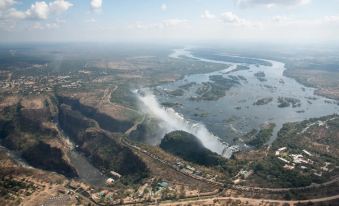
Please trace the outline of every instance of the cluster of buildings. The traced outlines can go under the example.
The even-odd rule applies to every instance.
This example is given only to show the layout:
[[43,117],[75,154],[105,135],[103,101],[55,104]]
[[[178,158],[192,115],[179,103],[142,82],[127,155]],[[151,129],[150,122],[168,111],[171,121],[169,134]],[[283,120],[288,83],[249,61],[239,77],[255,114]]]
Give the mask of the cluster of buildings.
[[14,94],[18,93],[33,94],[39,94],[47,92],[51,92],[56,86],[60,86],[62,88],[77,88],[81,87],[83,81],[79,80],[75,80],[69,76],[59,76],[61,75],[53,76],[55,75],[44,76],[40,75],[42,76],[23,76],[16,78],[9,78],[0,82],[0,86],[5,92],[6,90]]
[[156,201],[164,198],[164,196],[169,197],[169,196],[176,197],[179,190],[173,186],[170,186],[168,182],[162,180],[158,180],[152,179],[151,181],[146,183],[142,185],[136,189],[127,189],[122,196],[119,192],[112,189],[106,189],[99,192],[93,193],[92,192],[91,197],[95,202],[107,204],[130,204],[148,202],[156,202]]
[[185,164],[185,163],[178,160],[177,160],[175,164],[176,165],[172,165],[178,170],[179,170],[184,173],[191,175],[201,176],[202,174],[203,173],[199,170],[198,170],[194,167],[188,164]]
[[238,173],[234,178],[236,178],[233,182],[234,184],[238,184],[242,182],[242,181],[246,179],[255,172],[253,170],[249,170],[241,169]]
[[314,155],[308,151],[304,149],[303,148],[302,153],[298,154],[290,154],[287,147],[283,147],[278,149],[275,152],[275,156],[281,161],[285,163],[283,167],[284,169],[289,170],[293,170],[299,168],[302,170],[311,170],[313,174],[320,177],[322,176],[323,172],[328,172],[330,171],[329,167],[332,163],[326,162],[325,161],[325,165],[320,167],[321,166],[316,166],[323,163],[316,162],[311,158],[315,156]]
[[91,198],[96,202],[108,202],[112,204],[118,204],[120,203],[120,199],[115,197],[116,195],[115,193],[109,190],[102,190],[102,191],[95,193],[91,194]]
[[110,171],[110,173],[112,177],[108,178],[106,181],[106,183],[108,186],[113,185],[116,180],[121,178],[122,176],[118,173],[114,171]]
[[213,182],[213,183],[217,182],[218,175],[212,175],[207,173],[203,173],[203,172],[190,165],[185,163],[178,160],[176,162],[172,167],[178,171],[179,171],[182,173],[195,179],[208,181],[209,182]]

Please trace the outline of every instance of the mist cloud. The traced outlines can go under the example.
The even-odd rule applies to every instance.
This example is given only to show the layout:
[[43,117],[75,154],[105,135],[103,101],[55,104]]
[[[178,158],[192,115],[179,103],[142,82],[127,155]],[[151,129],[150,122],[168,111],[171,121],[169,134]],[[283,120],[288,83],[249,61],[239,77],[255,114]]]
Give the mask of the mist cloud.
[[[227,146],[219,140],[219,138],[211,133],[203,124],[199,123],[193,123],[185,119],[181,114],[177,113],[174,109],[170,108],[166,108],[160,105],[156,99],[156,97],[150,92],[146,90],[145,95],[138,95],[141,104],[140,105],[141,109],[147,114],[159,121],[159,126],[163,130],[163,134],[165,134],[172,131],[179,130],[185,131],[190,133],[196,136],[202,142],[205,147],[221,155]],[[162,136],[158,138],[164,138]]]

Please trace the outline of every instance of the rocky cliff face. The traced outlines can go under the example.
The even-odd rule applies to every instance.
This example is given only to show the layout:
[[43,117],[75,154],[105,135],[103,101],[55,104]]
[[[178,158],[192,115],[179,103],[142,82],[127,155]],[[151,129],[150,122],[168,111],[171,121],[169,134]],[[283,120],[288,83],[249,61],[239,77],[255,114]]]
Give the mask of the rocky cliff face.
[[63,96],[58,96],[59,103],[62,104],[66,104],[70,106],[74,110],[78,111],[83,115],[96,121],[102,129],[107,130],[113,132],[124,132],[133,126],[133,122],[117,120],[103,113],[99,112],[96,108],[90,107],[80,103],[79,100],[70,98],[71,97]]
[[160,147],[164,150],[180,157],[187,161],[190,161],[199,164],[209,166],[214,165],[218,165],[222,160],[220,156],[204,147],[200,140],[192,134],[182,131],[174,131],[165,135],[161,142]]
[[104,131],[98,125],[94,120],[89,118],[82,114],[82,112],[74,110],[71,106],[64,104],[60,105],[59,120],[61,128],[68,134],[72,141],[78,145],[78,149],[86,155],[86,156],[94,166],[107,173],[112,170],[116,171],[122,175],[124,180],[130,182],[136,182],[148,175],[148,170],[144,162],[128,148],[122,145],[120,142],[121,135]]
[[78,177],[77,173],[74,168],[67,163],[63,158],[63,154],[61,150],[57,148],[51,146],[41,141],[40,141],[36,144],[35,144],[24,151],[23,150],[22,156],[29,164],[37,168],[39,168],[50,171],[55,171],[59,173],[68,177]]
[[124,132],[133,125],[133,122],[123,121],[114,119],[110,116],[103,114],[97,112],[98,110],[89,106],[82,105],[79,101],[69,98],[62,98],[50,100],[55,97],[48,96],[32,98],[33,99],[22,98],[14,104],[0,109],[0,144],[11,150],[18,152],[25,161],[34,167],[59,173],[69,177],[77,177],[77,172],[68,161],[67,155],[69,150],[62,140],[59,135],[60,128],[64,131],[77,146],[77,149],[83,153],[95,167],[108,174],[112,170],[117,172],[124,176],[122,180],[129,183],[139,181],[148,175],[148,170],[144,162],[127,147],[122,144],[120,140]]
[[[52,121],[56,113],[50,108],[54,105],[45,102],[51,102],[47,97],[40,97],[42,98],[27,99],[21,100],[9,107],[3,108],[0,112],[0,143],[9,149],[15,151],[20,154],[25,161],[36,168],[52,171],[62,174],[68,177],[76,177],[77,175],[75,170],[65,159],[65,154],[63,150],[56,146],[61,145],[60,139],[57,137],[58,132]],[[54,146],[49,145],[54,141]]]

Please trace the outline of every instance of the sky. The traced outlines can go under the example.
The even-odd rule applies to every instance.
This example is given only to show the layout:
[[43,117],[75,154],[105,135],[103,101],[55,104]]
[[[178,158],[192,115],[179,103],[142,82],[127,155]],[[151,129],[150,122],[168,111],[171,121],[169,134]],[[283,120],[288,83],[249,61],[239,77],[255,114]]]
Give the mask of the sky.
[[132,42],[136,41],[155,42],[196,41],[206,42],[210,41],[219,42],[273,42],[306,43],[339,42],[339,0],[43,0],[0,0],[0,42],[112,42]]

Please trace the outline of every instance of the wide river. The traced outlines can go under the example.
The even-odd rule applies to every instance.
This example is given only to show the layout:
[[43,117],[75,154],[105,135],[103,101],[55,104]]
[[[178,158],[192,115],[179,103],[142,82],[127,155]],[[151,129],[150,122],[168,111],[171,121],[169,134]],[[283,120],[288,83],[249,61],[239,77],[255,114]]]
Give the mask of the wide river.
[[[271,63],[273,66],[265,66],[256,64],[238,63],[234,63],[225,61],[208,59],[202,56],[194,56],[189,49],[177,49],[169,56],[173,58],[192,58],[198,61],[231,65],[230,67],[225,66],[226,69],[211,73],[187,75],[182,79],[171,83],[167,83],[153,88],[156,99],[160,102],[175,103],[180,106],[174,107],[174,110],[187,121],[204,124],[209,132],[216,136],[228,145],[233,145],[233,138],[238,138],[253,129],[258,129],[264,124],[269,122],[276,124],[273,135],[269,143],[273,141],[284,123],[288,122],[292,122],[338,113],[339,107],[336,101],[313,94],[315,89],[302,85],[293,79],[284,76],[282,72],[286,69],[284,63],[270,60],[263,60]],[[240,84],[233,87],[226,91],[226,95],[214,101],[203,100],[199,101],[190,100],[190,97],[194,96],[197,89],[204,82],[210,82],[210,75],[221,75],[226,78],[231,77],[228,75],[245,77],[239,80]],[[300,106],[278,107],[278,97],[283,97],[294,98],[300,100]],[[181,86],[192,82],[197,83],[185,91],[183,96],[170,95],[165,91],[172,91],[177,89]],[[263,98],[272,98],[272,101],[263,105],[254,105],[256,101]],[[254,74],[258,72],[265,73],[265,81],[260,81]],[[247,70],[233,71],[239,64],[250,68]]]

